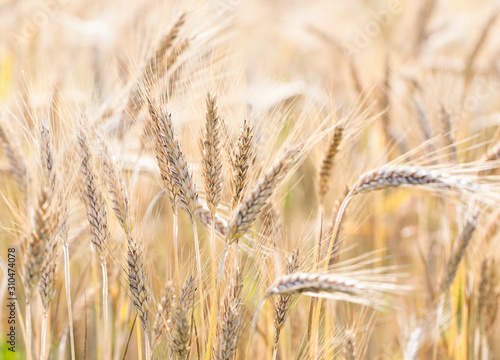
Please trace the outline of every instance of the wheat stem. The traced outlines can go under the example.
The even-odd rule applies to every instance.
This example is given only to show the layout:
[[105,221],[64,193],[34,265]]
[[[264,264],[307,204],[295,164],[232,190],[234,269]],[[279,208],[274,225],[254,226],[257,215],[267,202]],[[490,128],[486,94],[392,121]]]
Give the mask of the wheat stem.
[[31,315],[31,306],[29,298],[27,296],[26,301],[26,305],[25,309],[26,313],[26,340],[25,338],[26,346],[27,358],[28,360],[32,360],[32,342],[31,344],[32,336]]
[[108,314],[108,280],[106,260],[102,258],[101,262],[102,274],[102,281],[103,279],[102,288],[103,315],[104,327],[104,344],[103,348],[104,350],[105,358],[109,360],[111,359],[111,346],[109,346],[110,342],[109,343],[110,337],[109,331]]
[[72,306],[71,295],[70,276],[69,253],[68,243],[66,238],[63,242],[63,250],[65,273],[65,283],[67,306],[68,316],[70,336],[71,355],[71,359],[75,360],[75,349],[74,338],[73,321]]
[[42,319],[41,338],[40,358],[40,360],[44,360],[45,358],[47,330],[48,314],[48,312],[44,311],[43,314]]
[[194,237],[195,247],[195,252],[197,264],[198,276],[198,282],[200,302],[200,317],[201,329],[200,333],[201,339],[201,343],[203,344],[205,343],[204,338],[205,325],[204,312],[204,303],[203,288],[202,290],[203,285],[202,270],[200,249],[197,228],[197,223],[196,218],[192,218],[192,224]]

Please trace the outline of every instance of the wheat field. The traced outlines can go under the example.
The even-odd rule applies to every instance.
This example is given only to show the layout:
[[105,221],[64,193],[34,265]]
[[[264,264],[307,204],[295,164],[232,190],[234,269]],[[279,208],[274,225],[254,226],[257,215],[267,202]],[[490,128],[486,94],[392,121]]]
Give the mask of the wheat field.
[[145,359],[487,359],[500,359],[498,308],[500,299],[498,229],[500,218],[500,44],[495,36],[500,29],[500,2],[493,0],[421,0],[287,1],[243,0],[183,1],[157,0],[0,0],[0,248],[0,359]]

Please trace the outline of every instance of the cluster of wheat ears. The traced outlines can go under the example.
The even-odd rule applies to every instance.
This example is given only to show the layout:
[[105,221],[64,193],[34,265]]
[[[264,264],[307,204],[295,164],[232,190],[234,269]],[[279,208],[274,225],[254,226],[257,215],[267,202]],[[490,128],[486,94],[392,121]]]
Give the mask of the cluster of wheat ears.
[[[178,11],[165,32],[151,46],[139,63],[107,97],[95,92],[107,75],[97,70],[87,98],[75,89],[79,80],[58,79],[46,100],[35,99],[37,81],[19,75],[20,91],[8,96],[11,105],[2,105],[0,116],[1,170],[0,184],[2,268],[6,271],[7,248],[15,248],[17,256],[17,355],[29,359],[247,359],[257,356],[275,359],[360,359],[365,358],[492,359],[500,354],[495,321],[500,294],[496,232],[500,216],[500,181],[495,171],[500,165],[500,135],[495,107],[473,90],[500,76],[495,61],[479,63],[499,13],[495,10],[467,46],[464,61],[443,66],[440,61],[426,59],[430,46],[431,22],[440,1],[426,0],[409,14],[415,18],[411,45],[382,49],[381,77],[375,81],[359,63],[362,59],[344,49],[342,42],[314,23],[303,27],[305,34],[345,62],[331,62],[329,71],[341,73],[348,80],[332,80],[342,94],[337,103],[324,88],[321,96],[306,84],[273,85],[252,98],[237,79],[226,37],[234,26],[227,12],[239,10],[217,8],[223,15],[205,27],[196,25],[200,18],[198,11]],[[491,105],[479,118],[475,113],[484,103]],[[0,299],[5,299],[6,282],[1,281]],[[13,356],[2,343],[0,356]],[[9,328],[2,318],[2,334]],[[487,117],[492,125],[480,126]]]

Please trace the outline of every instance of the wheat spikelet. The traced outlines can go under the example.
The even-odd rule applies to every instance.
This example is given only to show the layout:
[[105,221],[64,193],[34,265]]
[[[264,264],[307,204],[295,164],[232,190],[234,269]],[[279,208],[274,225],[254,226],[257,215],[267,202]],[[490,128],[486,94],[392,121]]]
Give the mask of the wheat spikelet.
[[87,216],[90,226],[91,240],[102,261],[105,257],[105,251],[109,236],[106,207],[100,190],[98,182],[93,170],[93,165],[88,145],[88,139],[81,129],[78,136],[79,149],[81,158],[81,168],[83,179],[85,198],[87,206]]
[[35,287],[38,282],[40,275],[40,268],[42,265],[47,246],[48,239],[54,227],[54,215],[50,206],[50,200],[47,187],[43,187],[38,202],[38,206],[35,213],[34,226],[34,230],[29,238],[26,249],[23,266],[23,279],[27,300],[31,299]]
[[[233,208],[236,208],[239,204],[242,198],[247,182],[247,174],[252,153],[252,147],[253,131],[245,120],[241,129],[241,132],[238,141],[236,154],[234,154],[233,165]],[[231,151],[232,147],[230,147]]]
[[[212,215],[209,209],[200,203],[195,213],[196,217],[206,226],[210,228],[212,219]],[[227,227],[227,223],[223,220],[217,216],[214,217],[215,223],[215,229],[220,235],[224,236],[226,235]]]
[[[274,325],[275,329],[274,346],[274,350],[276,353],[280,334],[285,324],[288,314],[289,307],[291,303],[292,297],[291,293],[286,295],[280,295],[277,299],[275,305],[275,310]],[[298,257],[299,253],[298,249],[293,251],[291,257],[287,261],[287,265],[285,271],[285,275],[290,275],[294,273],[298,269],[299,265]]]
[[164,288],[162,297],[159,302],[154,324],[153,329],[154,342],[157,343],[165,334],[169,333],[172,325],[171,315],[174,304],[175,297],[172,282],[167,281]]
[[100,143],[101,147],[100,157],[102,166],[106,180],[108,191],[111,197],[112,208],[115,215],[127,236],[129,236],[132,229],[132,223],[130,217],[129,201],[127,191],[119,169],[106,143],[102,140]]
[[338,124],[335,128],[334,133],[323,159],[320,170],[319,175],[319,197],[320,201],[324,201],[324,199],[329,189],[329,184],[331,177],[334,165],[334,161],[337,154],[339,150],[339,146],[342,140],[344,128],[343,124]]
[[192,276],[187,282],[181,293],[176,306],[173,312],[172,320],[173,324],[171,332],[171,344],[173,353],[175,354],[177,358],[182,359],[186,358],[190,348],[191,328],[190,322],[194,298],[194,294],[196,290],[195,285],[195,281]]
[[127,260],[129,267],[128,277],[132,297],[134,305],[136,308],[144,330],[148,332],[148,306],[150,299],[149,292],[147,286],[147,279],[143,262],[143,253],[141,244],[130,238],[128,240],[128,255]]
[[242,278],[241,272],[238,271],[230,286],[231,292],[224,300],[222,313],[218,336],[218,345],[214,351],[215,359],[222,360],[229,360],[233,359],[236,353],[238,339],[241,327],[241,309],[242,305],[241,300]]
[[400,166],[387,166],[373,170],[362,175],[354,186],[351,191],[352,194],[365,193],[378,190],[396,187],[403,185],[428,185],[432,184],[447,189],[459,189],[464,187],[471,188],[476,188],[477,184],[449,175],[420,167]]
[[233,217],[229,223],[227,228],[226,237],[229,243],[236,241],[242,237],[254,222],[261,210],[279,182],[291,167],[295,159],[299,153],[299,147],[292,147],[285,151],[283,155],[263,177],[258,182],[252,191],[248,196],[241,204]]
[[2,112],[0,114],[0,139],[2,142],[5,153],[9,161],[11,173],[16,183],[23,193],[23,194],[27,194],[29,181],[27,167],[25,160],[21,152],[21,148],[16,137],[14,137],[13,133],[4,120]]
[[206,114],[206,131],[203,146],[203,172],[205,183],[206,202],[209,209],[213,216],[216,212],[216,209],[222,197],[222,165],[220,149],[220,123],[217,106],[217,97],[209,93],[207,94],[206,105],[207,109]]
[[158,145],[164,148],[163,152],[169,161],[170,179],[177,188],[180,201],[183,207],[192,219],[198,206],[198,197],[192,175],[188,169],[188,165],[181,150],[179,142],[175,137],[172,125],[171,116],[164,113],[161,116],[150,101],[149,110],[153,123],[156,128],[159,143]]

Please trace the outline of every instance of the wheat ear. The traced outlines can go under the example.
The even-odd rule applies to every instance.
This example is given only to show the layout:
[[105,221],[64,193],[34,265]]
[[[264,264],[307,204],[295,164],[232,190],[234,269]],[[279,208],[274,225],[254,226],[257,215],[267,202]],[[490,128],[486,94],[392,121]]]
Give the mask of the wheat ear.
[[186,359],[190,349],[191,329],[190,321],[193,308],[194,293],[196,291],[194,278],[192,276],[187,282],[181,293],[175,308],[173,311],[171,337],[171,344],[173,352],[178,359]]
[[193,218],[194,213],[198,207],[198,196],[197,196],[193,177],[188,168],[188,165],[182,152],[179,142],[175,137],[172,124],[171,116],[164,112],[160,113],[153,104],[149,101],[149,110],[157,135],[158,146],[162,147],[162,157],[165,156],[168,160],[168,164],[170,171],[170,177],[166,177],[166,181],[172,181],[177,188],[181,205],[188,213],[191,218]]
[[[291,295],[303,293],[313,296],[321,296],[326,293],[337,294],[339,298],[355,303],[371,306],[378,306],[383,303],[383,293],[397,290],[397,286],[389,283],[371,283],[357,280],[357,279],[334,274],[324,273],[294,273],[289,275],[284,275],[278,278],[267,290],[264,296],[258,304],[250,327],[250,336],[248,342],[245,359],[248,359],[249,354],[252,341],[252,336],[257,324],[259,314],[266,299],[272,295]],[[314,346],[314,341],[309,346]],[[318,303],[319,309],[322,303]]]
[[357,359],[356,352],[356,344],[354,334],[352,331],[346,331],[346,338],[344,342],[344,356],[345,360],[355,360]]
[[[177,191],[181,205],[189,215],[192,222],[196,256],[198,268],[198,275],[200,298],[200,303],[201,323],[204,325],[202,285],[201,262],[195,213],[198,208],[198,197],[194,183],[193,176],[189,170],[188,165],[182,152],[179,142],[175,137],[172,124],[171,116],[163,112],[160,114],[156,107],[149,101],[149,110],[157,136],[158,145],[161,149],[162,155],[168,159],[168,166],[170,177],[165,180],[172,182],[171,187]],[[173,242],[177,253],[176,235]],[[176,261],[176,272],[178,273],[177,259]],[[178,222],[175,217],[174,222]]]
[[150,352],[151,352],[149,339],[148,310],[148,306],[150,299],[149,290],[148,290],[146,273],[144,268],[143,259],[143,253],[141,244],[129,237],[128,242],[128,255],[127,260],[129,268],[128,274],[129,282],[132,298],[144,330],[146,346],[146,359],[149,360],[151,356]]
[[224,300],[221,321],[219,326],[217,347],[214,352],[216,360],[232,360],[236,353],[238,337],[241,329],[242,307],[241,297],[242,281],[242,276],[240,271],[237,272],[230,286],[230,292]]
[[343,124],[338,124],[335,128],[333,136],[328,146],[327,150],[325,154],[320,168],[318,185],[319,199],[323,203],[326,195],[329,189],[331,176],[333,171],[335,158],[339,150],[340,145],[343,137],[344,128]]
[[404,185],[412,186],[427,185],[435,185],[441,188],[448,189],[454,189],[456,190],[466,188],[472,189],[477,188],[478,184],[457,177],[431,170],[426,169],[422,167],[398,166],[385,166],[366,173],[360,177],[358,181],[351,190],[352,195],[360,193],[365,193],[377,190],[392,188]]
[[113,156],[107,144],[103,140],[100,142],[101,148],[100,157],[103,170],[106,180],[108,191],[111,198],[112,208],[114,213],[126,235],[131,237],[132,223],[130,215],[129,199],[124,180]]
[[241,129],[240,135],[238,139],[237,149],[232,162],[233,166],[233,201],[232,205],[235,209],[239,204],[243,196],[246,185],[247,185],[248,171],[252,155],[252,149],[253,129],[248,124],[246,120],[245,120]]
[[142,66],[139,74],[135,81],[130,86],[128,92],[127,101],[123,110],[123,113],[128,115],[131,119],[135,118],[144,106],[146,97],[150,95],[153,83],[153,79],[163,76],[166,68],[170,68],[176,60],[177,56],[171,57],[167,57],[167,53],[172,47],[186,19],[186,14],[183,13],[169,31],[164,35],[156,46],[153,54],[147,58]]
[[35,213],[34,226],[34,230],[29,238],[23,263],[23,281],[25,289],[26,303],[26,342],[27,358],[32,360],[32,349],[31,338],[32,334],[31,319],[31,307],[30,305],[34,290],[40,278],[40,271],[46,251],[48,239],[53,230],[54,224],[53,218],[54,214],[51,208],[50,198],[48,192],[50,191],[44,186],[39,197],[38,206]]
[[45,122],[41,122],[40,137],[41,154],[41,158],[45,175],[45,179],[46,183],[52,194],[54,193],[56,186],[57,176],[56,178],[55,163],[52,147],[52,142],[50,130]]
[[26,162],[22,154],[20,146],[17,139],[5,121],[2,113],[0,113],[0,139],[3,144],[4,151],[9,161],[11,173],[17,185],[21,190],[23,194],[28,194],[28,186],[29,180]]
[[160,341],[163,336],[171,331],[172,323],[171,314],[173,309],[175,297],[172,282],[167,281],[164,288],[162,296],[159,302],[154,324],[153,329],[153,337],[154,335],[153,343],[156,344]]
[[216,209],[222,197],[222,164],[220,144],[220,122],[218,112],[216,96],[209,93],[207,94],[206,105],[207,109],[206,114],[206,128],[205,137],[203,145],[203,172],[205,183],[206,202],[208,207],[212,214],[216,214]]
[[447,292],[454,280],[460,264],[465,255],[467,249],[472,239],[474,233],[476,229],[476,221],[478,216],[477,212],[476,215],[469,219],[460,234],[455,251],[451,254],[449,259],[444,269],[444,273],[441,281],[439,294],[443,295],[446,291]]
[[[278,350],[279,337],[287,319],[292,298],[292,295],[280,295],[277,299],[275,305],[275,316],[274,321],[275,333],[273,351],[273,359],[276,359]],[[287,263],[285,271],[285,275],[289,275],[295,273],[299,266],[298,256],[300,251],[296,248],[289,259],[287,259]]]
[[496,318],[498,310],[498,306],[500,299],[500,292],[497,272],[497,268],[495,259],[485,258],[482,263],[481,268],[481,277],[478,296],[478,306],[479,322],[486,335],[490,335],[492,331],[494,322]]

